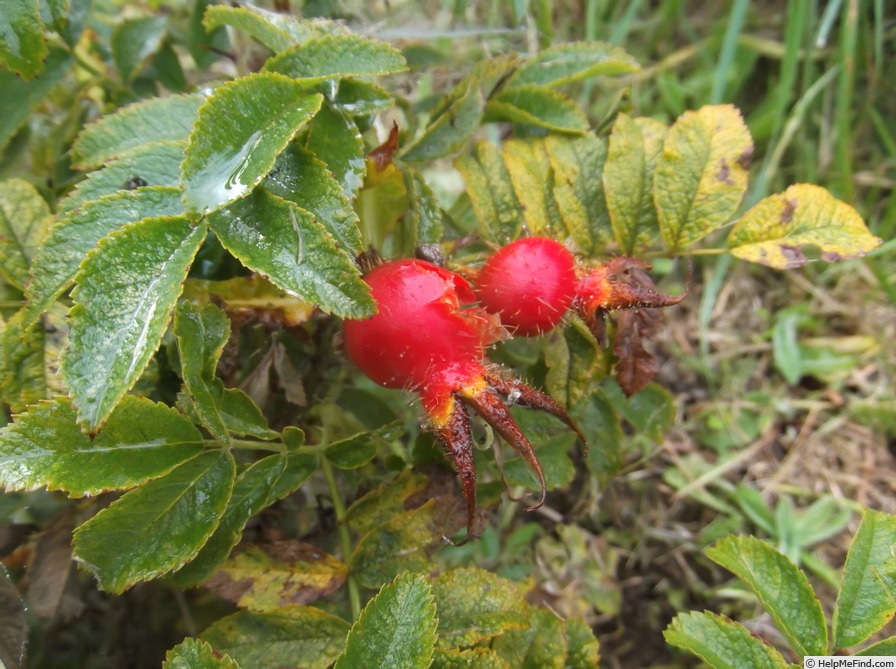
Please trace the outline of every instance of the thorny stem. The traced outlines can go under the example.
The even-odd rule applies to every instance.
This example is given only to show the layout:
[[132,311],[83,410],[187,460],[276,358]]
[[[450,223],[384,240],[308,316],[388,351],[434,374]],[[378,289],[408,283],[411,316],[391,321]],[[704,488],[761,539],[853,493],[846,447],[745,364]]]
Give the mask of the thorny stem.
[[[347,564],[352,552],[352,546],[348,528],[345,522],[346,514],[346,509],[341,498],[332,466],[326,458],[321,456],[320,461],[327,483],[336,515],[338,532],[339,532],[344,560]],[[361,610],[358,586],[350,572],[347,580],[349,596],[353,619],[357,619]]]

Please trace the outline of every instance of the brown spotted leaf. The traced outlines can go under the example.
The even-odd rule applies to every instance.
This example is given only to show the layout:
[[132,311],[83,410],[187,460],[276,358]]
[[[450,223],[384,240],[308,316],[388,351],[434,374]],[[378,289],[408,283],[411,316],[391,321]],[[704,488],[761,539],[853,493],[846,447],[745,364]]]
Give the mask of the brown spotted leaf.
[[233,602],[239,606],[258,611],[271,611],[290,604],[307,604],[329,595],[341,586],[347,575],[347,567],[336,558],[310,545],[296,541],[280,541],[272,544],[253,546],[225,561],[205,586],[223,598]]
[[813,246],[820,251],[822,259],[831,262],[863,256],[875,249],[883,240],[872,235],[859,214],[850,206],[832,196],[826,189],[811,184],[794,184],[783,192],[764,199],[747,212],[734,227],[727,240],[732,255],[747,261],[760,263],[778,269],[791,269],[810,262],[802,246]]

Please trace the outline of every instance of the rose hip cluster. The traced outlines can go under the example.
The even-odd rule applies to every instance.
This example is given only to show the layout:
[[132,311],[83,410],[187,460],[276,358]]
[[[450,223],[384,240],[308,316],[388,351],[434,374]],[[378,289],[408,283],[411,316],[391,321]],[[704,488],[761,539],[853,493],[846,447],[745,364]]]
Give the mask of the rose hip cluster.
[[515,378],[509,378],[487,362],[485,348],[509,336],[533,336],[554,329],[570,309],[580,314],[598,336],[602,334],[604,314],[610,310],[668,306],[684,298],[664,295],[643,282],[621,280],[628,271],[649,267],[646,262],[622,257],[592,269],[579,268],[573,256],[562,244],[547,238],[531,237],[506,245],[489,258],[478,272],[470,271],[476,290],[462,276],[426,261],[405,259],[379,265],[364,277],[378,306],[378,314],[363,320],[345,320],[344,329],[347,354],[370,379],[385,387],[412,390],[420,395],[429,425],[456,467],[467,506],[467,542],[473,535],[476,476],[473,461],[473,441],[469,408],[479,413],[524,459],[540,480],[541,492],[537,502],[526,510],[535,510],[543,504],[546,490],[544,475],[531,444],[515,422],[503,399],[509,397],[521,406],[543,410],[559,418],[585,438],[562,406],[555,399]]

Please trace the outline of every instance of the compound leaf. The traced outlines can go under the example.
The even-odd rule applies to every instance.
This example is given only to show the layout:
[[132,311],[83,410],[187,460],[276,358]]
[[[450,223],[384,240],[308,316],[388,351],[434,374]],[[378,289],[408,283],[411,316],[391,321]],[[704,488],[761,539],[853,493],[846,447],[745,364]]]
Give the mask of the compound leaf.
[[343,317],[360,318],[372,313],[374,304],[367,287],[360,279],[360,274],[349,256],[336,246],[333,239],[311,213],[262,189],[208,217],[211,227],[224,246],[246,266],[268,277],[273,283],[330,313]]
[[95,575],[101,589],[118,594],[138,582],[152,578],[178,568],[194,557],[217,526],[231,494],[235,473],[234,458],[226,451],[210,451],[194,457],[165,475],[129,492],[74,531],[74,557]]
[[427,127],[402,153],[401,158],[408,162],[419,162],[432,160],[452,154],[464,146],[481,123],[485,108],[485,100],[478,86],[470,85],[465,93],[452,102],[446,110],[431,121]]
[[732,105],[703,106],[698,111],[689,111],[680,116],[669,130],[654,174],[654,199],[663,239],[670,250],[682,249],[706,236],[726,223],[735,213],[746,190],[749,162],[753,152],[753,141],[739,111]]
[[367,604],[349,633],[344,651],[335,664],[335,669],[351,669],[355,667],[401,667],[409,669],[425,669],[430,666],[436,639],[436,609],[430,585],[421,574],[404,573],[388,584]]
[[97,166],[115,157],[119,157],[129,151],[146,144],[162,141],[181,141],[187,139],[191,132],[199,110],[205,100],[199,95],[173,95],[165,98],[153,98],[123,107],[87,126],[81,131],[72,148],[72,159],[75,166],[83,169]]
[[860,526],[849,550],[843,572],[842,582],[833,616],[832,628],[835,648],[849,648],[863,641],[883,627],[896,614],[896,572],[893,568],[893,548],[896,544],[896,516],[865,509]]
[[17,288],[22,289],[28,280],[31,261],[39,244],[43,238],[51,220],[49,208],[46,202],[33,185],[21,178],[0,182],[0,275]]
[[232,495],[218,526],[194,559],[168,577],[181,588],[192,587],[205,581],[238,543],[245,525],[250,518],[275,502],[296,490],[317,468],[317,460],[312,456],[295,454],[289,455],[275,454],[258,461],[241,471],[235,482]]
[[826,623],[821,605],[814,593],[805,574],[786,557],[764,542],[753,537],[732,535],[724,538],[706,551],[708,557],[732,572],[745,582],[754,592],[781,632],[800,655],[824,655],[827,651],[828,641]]
[[116,231],[103,239],[81,265],[73,295],[75,305],[71,312],[70,346],[63,359],[62,370],[82,419],[93,429],[104,421],[120,398],[135,382],[154,353],[165,330],[190,265],[206,233],[204,224],[193,227],[187,219],[180,217],[159,217],[145,219]]
[[229,26],[245,32],[275,53],[286,49],[294,43],[293,38],[286,32],[272,23],[259,11],[255,11],[255,7],[232,7],[221,5],[210,5],[206,9],[202,19],[202,24],[209,33],[223,26]]
[[570,98],[551,88],[541,85],[527,84],[505,88],[488,100],[486,108],[486,120],[502,120],[533,125],[558,132],[582,134],[588,131],[589,125],[587,117],[581,107]]
[[241,666],[256,669],[325,669],[333,664],[343,648],[350,625],[339,617],[316,608],[300,605],[289,605],[270,612],[258,613],[243,611],[217,621],[202,633],[201,638],[209,643],[217,650],[233,657]]
[[153,187],[119,192],[88,203],[64,216],[53,225],[37,252],[30,282],[26,285],[25,294],[28,302],[25,308],[25,320],[30,322],[44,312],[75,278],[80,264],[90,251],[94,249],[102,238],[117,230],[146,218],[165,216],[176,216],[182,212],[179,190],[169,187]]
[[82,432],[70,400],[63,398],[42,402],[32,407],[0,432],[0,483],[8,490],[25,490],[43,486],[50,490],[63,490],[74,496],[95,495],[108,490],[127,489],[166,473],[201,450],[202,437],[192,423],[175,410],[143,398],[126,396],[110,417],[103,429],[93,440]]
[[693,653],[715,669],[786,669],[789,665],[778,651],[752,635],[744,626],[725,617],[707,612],[692,612],[677,615],[663,634],[669,644]]
[[346,197],[352,201],[363,184],[366,167],[364,156],[364,144],[357,126],[353,120],[338,110],[326,104],[311,122],[305,147],[325,163],[341,186]]
[[320,108],[322,97],[318,94],[309,94],[303,86],[284,76],[268,72],[254,74],[231,81],[217,89],[201,109],[194,129],[189,138],[181,170],[184,192],[183,197],[187,212],[210,213],[248,194],[272,168],[277,157],[299,129],[313,117]]
[[836,199],[824,188],[809,184],[794,184],[781,193],[764,199],[743,215],[729,235],[728,245],[732,255],[747,261],[756,262],[778,269],[794,269],[810,262],[801,247],[805,245],[818,247],[824,260],[835,261],[863,256],[872,251],[881,243],[881,239],[871,235],[860,215],[850,206]]

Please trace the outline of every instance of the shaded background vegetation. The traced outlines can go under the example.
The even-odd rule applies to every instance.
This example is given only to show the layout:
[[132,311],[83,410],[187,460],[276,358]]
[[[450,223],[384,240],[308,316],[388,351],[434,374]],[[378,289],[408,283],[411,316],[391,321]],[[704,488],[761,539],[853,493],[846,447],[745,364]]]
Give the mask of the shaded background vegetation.
[[[818,183],[855,206],[884,244],[871,258],[839,264],[810,263],[805,269],[784,273],[714,255],[696,256],[696,280],[688,301],[668,313],[668,326],[656,347],[663,364],[658,381],[675,396],[675,425],[658,444],[637,434],[626,442],[624,470],[605,489],[580,477],[568,492],[553,494],[539,515],[520,514],[518,505],[503,501],[480,542],[438,552],[445,565],[476,564],[513,578],[529,578],[533,597],[565,615],[582,615],[598,632],[606,667],[684,666],[694,662],[665,645],[660,632],[677,611],[710,608],[740,620],[773,642],[775,629],[729,574],[702,556],[701,548],[728,532],[745,531],[767,539],[803,565],[832,604],[834,576],[857,523],[856,504],[896,513],[894,355],[896,332],[893,231],[896,221],[896,82],[885,74],[896,69],[896,16],[883,0],[703,3],[690,1],[344,2],[315,0],[289,3],[295,13],[345,20],[354,30],[400,45],[413,67],[390,87],[408,96],[404,113],[415,114],[433,105],[482,55],[536,49],[572,39],[604,40],[623,46],[643,64],[644,71],[614,86],[579,83],[576,94],[597,127],[620,109],[670,122],[682,112],[708,103],[733,102],[742,110],[757,146],[747,205],[794,182]],[[237,36],[221,45],[224,55],[190,49],[195,3],[175,0],[137,3],[95,0],[91,28],[99,37],[79,55],[89,84],[59,86],[13,139],[0,160],[0,178],[29,174],[52,203],[73,185],[65,153],[83,122],[135,98],[198,87],[206,80],[254,69],[252,48]],[[62,543],[94,502],[72,509],[65,497],[41,492],[0,497],[0,551],[7,568],[19,575],[42,541],[41,555],[61,558],[39,567],[66,580],[65,593],[48,612],[32,607],[31,665],[49,667],[158,666],[166,650],[231,609],[213,595],[150,582],[114,599],[96,591],[90,577],[71,570],[65,550],[48,550],[46,544]],[[122,17],[165,14],[170,22],[166,46],[141,76],[124,85],[116,79],[114,57],[105,49]],[[315,538],[333,523],[325,486],[312,482],[294,496],[261,515],[247,531],[250,536]],[[336,323],[324,321],[288,342],[310,393],[344,386]],[[448,162],[429,167],[426,174],[460,231],[473,215],[456,174]],[[294,421],[311,426],[326,423],[326,405],[313,411],[282,401],[268,416],[276,426]],[[364,387],[383,404],[375,407],[415,425],[416,413],[398,394]],[[250,325],[243,329],[244,350],[260,349],[269,331]],[[530,355],[525,342],[499,354],[518,365]],[[385,457],[379,481],[393,477]],[[352,498],[356,481],[345,481],[346,499]],[[17,296],[5,295],[0,307],[11,308]],[[342,402],[351,404],[353,390],[344,390]],[[164,61],[171,52],[183,69]],[[671,268],[658,262],[659,275]]]

